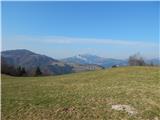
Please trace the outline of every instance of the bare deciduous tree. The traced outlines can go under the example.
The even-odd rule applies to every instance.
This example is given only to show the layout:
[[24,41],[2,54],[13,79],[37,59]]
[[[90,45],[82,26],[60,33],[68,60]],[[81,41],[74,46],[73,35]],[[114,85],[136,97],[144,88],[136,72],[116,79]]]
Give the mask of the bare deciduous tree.
[[129,58],[128,62],[130,66],[143,66],[147,64],[145,62],[143,58],[144,57],[140,57],[142,56],[138,53],[136,54],[135,54],[129,57]]

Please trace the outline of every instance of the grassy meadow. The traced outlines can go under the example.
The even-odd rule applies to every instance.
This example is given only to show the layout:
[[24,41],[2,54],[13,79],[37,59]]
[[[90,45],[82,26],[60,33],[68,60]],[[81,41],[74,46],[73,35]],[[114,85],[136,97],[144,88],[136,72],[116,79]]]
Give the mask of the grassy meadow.
[[[1,102],[2,111],[1,115],[3,120],[160,120],[160,68],[156,67],[121,67],[117,68],[114,68],[102,70],[69,74],[65,75],[42,77],[13,77],[5,75],[2,75],[1,80],[2,95]],[[118,105],[116,104],[128,105],[134,108],[137,113],[133,115],[129,114],[124,110],[119,111],[112,109],[112,105]]]

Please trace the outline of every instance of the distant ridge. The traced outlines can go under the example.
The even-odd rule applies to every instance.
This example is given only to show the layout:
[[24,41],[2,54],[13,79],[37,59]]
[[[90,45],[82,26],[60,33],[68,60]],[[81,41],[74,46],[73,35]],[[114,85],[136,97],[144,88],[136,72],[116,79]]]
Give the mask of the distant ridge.
[[[67,63],[84,64],[82,65],[89,64],[94,64],[99,65],[106,68],[109,68],[115,65],[122,66],[128,66],[128,60],[126,59],[127,60],[120,59],[108,58],[100,57],[95,55],[87,54],[80,54],[76,56],[75,56],[62,59],[62,61],[66,62]],[[155,58],[151,59],[145,59],[145,61],[147,64],[151,64],[152,63],[154,65],[160,65],[160,59],[158,58]]]
[[24,49],[18,49],[16,50],[11,50],[3,51],[1,52],[2,64],[4,63],[9,65],[12,66],[16,67],[20,66],[25,67],[29,74],[33,74],[36,68],[36,67],[40,67],[44,75],[64,74],[69,73],[83,71],[91,70],[102,69],[102,67],[97,65],[87,65],[73,64],[69,64],[59,60],[54,59],[45,55],[38,54],[28,50]]
[[127,60],[114,59],[110,58],[99,57],[99,56],[87,54],[80,54],[80,55],[67,58],[61,60],[68,63],[74,63],[79,64],[77,63],[82,64],[96,64],[102,66],[106,68],[111,67],[114,65],[124,66],[128,65],[128,64]]
[[[111,67],[115,65],[122,66],[126,66],[128,65],[128,61],[126,60],[115,59],[109,58],[105,58],[94,55],[86,54],[80,54],[76,56],[71,57],[59,60],[43,55],[24,49],[18,49],[16,50],[10,50],[2,51],[1,54],[1,65],[6,64],[10,66],[19,67],[17,66],[25,67],[25,68],[30,75],[32,75],[37,67],[40,67],[44,75],[53,75],[70,73],[84,71],[93,70],[97,70]],[[160,65],[160,60],[155,58],[156,59],[144,60],[149,64]]]

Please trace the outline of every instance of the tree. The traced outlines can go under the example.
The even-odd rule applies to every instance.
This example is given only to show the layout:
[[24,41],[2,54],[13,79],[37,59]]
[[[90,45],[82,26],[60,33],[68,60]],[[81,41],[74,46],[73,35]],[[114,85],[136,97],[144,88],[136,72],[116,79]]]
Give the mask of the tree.
[[23,76],[27,74],[25,68],[20,66],[18,66],[17,69],[17,76]]
[[1,73],[10,75],[15,76],[17,76],[17,71],[15,67],[14,69],[14,67],[9,65],[4,62],[2,62],[1,65]]
[[26,71],[24,67],[22,67],[21,70],[21,75],[26,75]]
[[3,59],[1,59],[1,73],[10,75],[14,76],[18,76],[27,75],[27,72],[26,72],[24,67],[19,66],[17,67],[7,64],[5,60]]
[[42,75],[42,73],[39,67],[37,67],[36,70],[35,75],[37,76]]
[[142,66],[146,65],[146,64],[144,60],[138,52],[137,54],[135,54],[129,57],[129,58],[128,62],[130,66]]
[[17,76],[21,76],[22,74],[21,70],[22,72],[22,70],[21,66],[18,66],[16,70],[17,70]]

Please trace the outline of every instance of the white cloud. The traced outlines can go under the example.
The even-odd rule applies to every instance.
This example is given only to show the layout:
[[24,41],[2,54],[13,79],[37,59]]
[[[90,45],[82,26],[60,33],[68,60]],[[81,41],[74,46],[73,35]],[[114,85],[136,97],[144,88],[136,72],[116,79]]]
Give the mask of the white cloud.
[[139,52],[148,57],[149,58],[153,58],[159,56],[159,43],[150,41],[151,42],[142,41],[134,40],[136,41],[126,40],[119,40],[105,39],[85,38],[68,37],[56,36],[33,36],[20,35],[16,36],[9,36],[4,38],[3,36],[2,41],[2,48],[3,50],[12,49],[28,49],[38,53],[45,53],[46,55],[51,56],[55,58],[62,58],[71,56],[79,54],[84,54],[86,53],[98,55],[103,57],[122,58],[126,58],[130,55],[135,54],[133,53]]
[[118,47],[116,46],[123,47],[123,46],[125,47],[127,46],[132,47],[136,47],[141,48],[139,47],[147,48],[156,47],[156,48],[160,46],[159,43],[136,40],[135,41],[127,40],[119,40],[107,39],[91,38],[81,38],[71,37],[55,36],[27,36],[17,35],[19,36],[10,37],[12,38],[7,38],[8,41],[14,41],[29,43],[41,43],[45,44],[62,45],[108,45]]
[[62,45],[106,45],[126,47],[126,46],[133,47],[139,47],[137,48],[143,47],[147,48],[150,47],[148,48],[154,47],[158,47],[159,45],[159,43],[143,41],[137,40],[133,41],[129,40],[119,40],[107,39],[91,38],[81,38],[71,37],[55,36],[24,36],[20,35],[22,36],[16,36],[8,39],[15,41],[23,42],[25,41],[27,43],[41,43],[45,44]]
[[[37,39],[42,41],[41,42],[53,44],[78,44],[76,45],[81,44],[83,45],[87,44],[94,45],[92,44],[97,45],[115,45],[130,46],[137,46],[141,47],[139,46],[146,47],[153,47],[158,45],[155,43],[150,42],[138,41],[121,40],[106,39],[90,38],[79,38],[69,37],[53,36],[49,36],[47,37],[41,37]],[[35,37],[34,40],[36,39]]]

